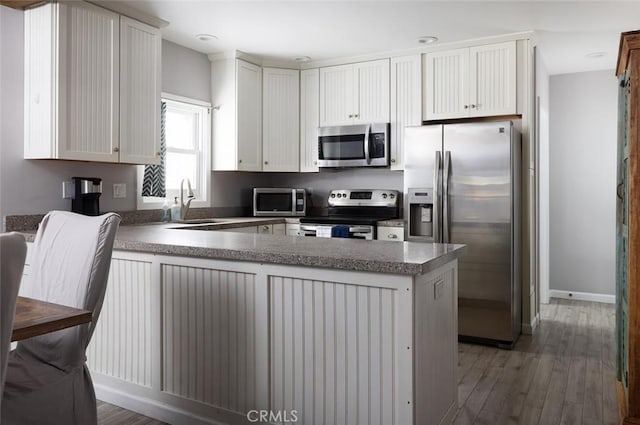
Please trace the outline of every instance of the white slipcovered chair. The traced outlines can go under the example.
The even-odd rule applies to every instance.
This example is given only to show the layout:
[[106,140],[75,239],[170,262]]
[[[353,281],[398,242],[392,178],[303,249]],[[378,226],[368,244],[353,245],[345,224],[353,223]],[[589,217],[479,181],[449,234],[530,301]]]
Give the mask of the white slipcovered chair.
[[92,311],[93,315],[92,322],[21,341],[15,350],[10,353],[0,419],[1,425],[93,425],[97,424],[97,411],[94,389],[86,363],[85,353],[96,324],[103,302],[111,261],[113,245],[120,218],[117,214],[110,213],[95,217],[91,217],[62,211],[52,211],[44,217],[37,232],[30,263],[31,269],[28,278],[25,282],[33,298]]
[[[26,245],[24,237],[17,233],[5,233],[0,235],[0,393],[1,395],[4,387],[6,369],[12,332],[16,301],[22,276],[26,254]],[[0,412],[2,407],[0,399]]]

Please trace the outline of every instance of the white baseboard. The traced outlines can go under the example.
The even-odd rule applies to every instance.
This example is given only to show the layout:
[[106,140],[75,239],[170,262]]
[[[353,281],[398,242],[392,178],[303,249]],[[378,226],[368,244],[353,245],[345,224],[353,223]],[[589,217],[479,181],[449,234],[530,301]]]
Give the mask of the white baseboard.
[[615,295],[581,292],[554,290],[553,289],[549,291],[549,297],[554,298],[571,299],[583,301],[599,302],[603,303],[614,304],[615,302]]
[[191,425],[228,425],[231,421],[220,422],[210,418],[205,418],[167,404],[121,391],[116,390],[110,387],[94,383],[94,386],[97,399],[163,422],[170,424]]
[[537,313],[531,324],[523,323],[521,329],[523,334],[528,335],[533,335],[536,329],[539,322],[539,317],[540,319],[539,313]]

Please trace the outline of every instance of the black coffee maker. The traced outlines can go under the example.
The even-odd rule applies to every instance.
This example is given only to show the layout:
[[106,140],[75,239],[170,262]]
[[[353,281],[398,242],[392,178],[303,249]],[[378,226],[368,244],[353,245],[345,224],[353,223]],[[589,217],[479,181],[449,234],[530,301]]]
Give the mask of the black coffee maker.
[[99,215],[99,199],[102,192],[102,184],[100,178],[72,177],[73,182],[74,180],[75,193],[72,199],[72,212],[91,216],[95,216]]

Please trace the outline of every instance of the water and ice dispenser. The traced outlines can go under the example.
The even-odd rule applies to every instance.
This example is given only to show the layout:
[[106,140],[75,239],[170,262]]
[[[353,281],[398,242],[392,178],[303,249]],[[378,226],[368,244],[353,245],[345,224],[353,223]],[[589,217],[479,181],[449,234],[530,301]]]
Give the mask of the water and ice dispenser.
[[408,218],[407,222],[408,228],[408,239],[433,241],[434,205],[433,188],[409,188],[407,193],[408,199]]

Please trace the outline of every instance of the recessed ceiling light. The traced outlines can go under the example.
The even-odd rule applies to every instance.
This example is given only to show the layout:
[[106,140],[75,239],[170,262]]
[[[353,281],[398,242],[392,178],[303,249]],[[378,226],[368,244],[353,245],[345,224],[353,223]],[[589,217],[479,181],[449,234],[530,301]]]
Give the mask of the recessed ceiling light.
[[423,36],[419,38],[418,39],[418,43],[423,44],[430,44],[434,43],[438,41],[438,37],[432,36]]
[[295,57],[294,60],[298,62],[307,62],[311,60],[312,59],[308,56],[298,56],[300,57]]
[[598,51],[600,52],[593,52],[586,55],[584,55],[588,58],[600,58],[606,56],[606,52]]
[[198,39],[201,41],[205,42],[208,41],[217,40],[218,38],[217,36],[209,34],[197,34],[196,37]]

